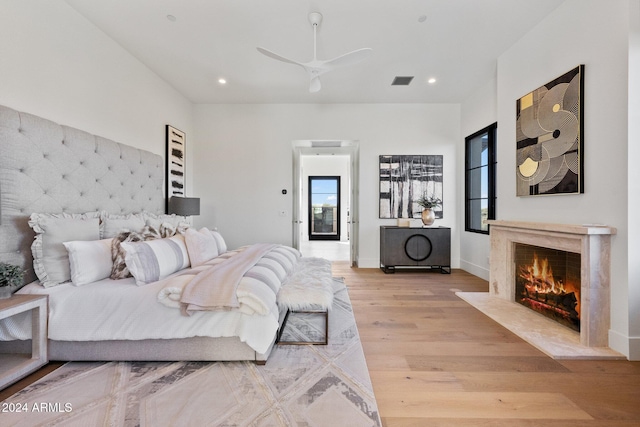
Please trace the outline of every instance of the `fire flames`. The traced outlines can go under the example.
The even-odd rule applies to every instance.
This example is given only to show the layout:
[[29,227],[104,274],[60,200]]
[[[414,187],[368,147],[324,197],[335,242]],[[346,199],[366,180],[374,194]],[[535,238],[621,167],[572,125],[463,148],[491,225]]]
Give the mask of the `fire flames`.
[[540,260],[535,253],[532,265],[521,266],[520,277],[525,280],[525,287],[530,291],[540,293],[547,293],[560,294],[565,293],[564,284],[561,279],[556,282],[550,265],[547,258]]
[[[563,279],[554,277],[552,269],[547,258],[540,258],[534,253],[533,262],[529,265],[520,266],[519,276],[524,280],[524,286],[530,295],[552,294],[553,295],[565,295],[573,292],[579,296],[579,288],[570,284],[564,282]],[[580,301],[578,297],[575,309],[577,313],[580,313]]]

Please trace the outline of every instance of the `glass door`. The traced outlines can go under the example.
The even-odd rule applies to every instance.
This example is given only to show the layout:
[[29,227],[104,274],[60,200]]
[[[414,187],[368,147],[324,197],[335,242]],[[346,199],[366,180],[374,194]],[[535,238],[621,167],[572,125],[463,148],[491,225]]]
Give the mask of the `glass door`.
[[309,214],[309,240],[340,240],[340,176],[309,176],[308,196]]

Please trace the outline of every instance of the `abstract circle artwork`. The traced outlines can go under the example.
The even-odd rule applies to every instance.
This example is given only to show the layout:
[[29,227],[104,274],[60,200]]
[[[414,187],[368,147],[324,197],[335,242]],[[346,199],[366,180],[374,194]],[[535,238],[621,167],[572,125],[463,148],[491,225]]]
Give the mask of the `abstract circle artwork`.
[[581,65],[518,99],[516,105],[517,114],[516,131],[517,152],[516,157],[517,196],[583,193],[583,134],[582,111],[584,65]]

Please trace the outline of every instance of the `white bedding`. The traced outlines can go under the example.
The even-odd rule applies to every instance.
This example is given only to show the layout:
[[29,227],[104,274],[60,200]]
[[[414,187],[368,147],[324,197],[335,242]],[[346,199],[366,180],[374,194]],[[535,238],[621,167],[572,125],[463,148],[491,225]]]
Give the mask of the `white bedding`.
[[[180,311],[160,303],[157,298],[171,278],[183,274],[189,270],[183,270],[166,279],[143,286],[136,286],[133,278],[118,280],[106,279],[79,287],[69,283],[43,289],[36,281],[24,287],[18,292],[24,294],[49,294],[49,323],[48,338],[52,340],[67,341],[138,340],[147,339],[168,339],[200,336],[211,337],[238,337],[261,355],[267,351],[277,333],[279,313],[275,298],[271,301],[268,313],[264,315],[257,313],[250,315],[240,310],[195,312],[190,316],[183,316]],[[0,340],[30,339],[30,317],[18,315],[0,322]],[[263,270],[270,275],[274,275],[270,268],[254,267]],[[262,284],[266,289],[274,283],[268,284]],[[277,288],[268,291],[277,293]]]

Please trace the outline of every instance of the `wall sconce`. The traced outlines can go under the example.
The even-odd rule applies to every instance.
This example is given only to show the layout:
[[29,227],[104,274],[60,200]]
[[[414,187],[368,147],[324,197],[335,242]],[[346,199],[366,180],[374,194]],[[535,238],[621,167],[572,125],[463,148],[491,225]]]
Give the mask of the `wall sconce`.
[[169,203],[169,214],[174,214],[183,216],[200,215],[200,198],[188,197],[174,197],[176,196],[170,198]]

